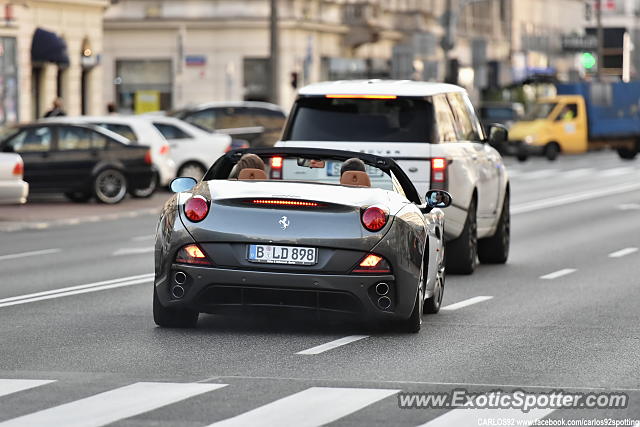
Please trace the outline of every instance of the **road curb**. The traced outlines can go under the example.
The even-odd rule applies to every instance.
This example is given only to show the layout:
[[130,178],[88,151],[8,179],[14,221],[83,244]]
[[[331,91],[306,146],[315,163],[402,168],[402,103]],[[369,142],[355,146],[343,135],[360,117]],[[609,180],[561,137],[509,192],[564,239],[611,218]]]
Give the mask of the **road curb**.
[[102,215],[93,215],[84,217],[66,218],[57,220],[42,222],[0,222],[0,232],[11,232],[27,230],[42,230],[57,227],[75,225],[87,223],[117,220],[127,218],[133,218],[148,215],[159,215],[161,208],[148,208],[139,210],[117,213],[113,213]]

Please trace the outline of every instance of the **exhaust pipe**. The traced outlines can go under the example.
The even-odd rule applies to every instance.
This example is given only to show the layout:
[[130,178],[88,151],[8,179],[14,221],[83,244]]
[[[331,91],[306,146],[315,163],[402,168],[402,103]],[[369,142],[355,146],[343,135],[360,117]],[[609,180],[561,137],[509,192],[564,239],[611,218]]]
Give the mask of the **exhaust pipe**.
[[181,271],[179,271],[175,273],[174,278],[175,282],[180,285],[184,284],[186,281],[187,277],[185,273]]
[[389,309],[391,305],[391,301],[389,297],[383,296],[378,299],[378,303],[379,307],[385,310]]
[[384,296],[388,294],[389,290],[389,286],[387,283],[381,282],[382,283],[378,283],[375,288],[376,292],[379,296]]
[[171,293],[174,298],[176,299],[180,299],[184,296],[185,292],[185,289],[180,285],[174,285],[171,289]]

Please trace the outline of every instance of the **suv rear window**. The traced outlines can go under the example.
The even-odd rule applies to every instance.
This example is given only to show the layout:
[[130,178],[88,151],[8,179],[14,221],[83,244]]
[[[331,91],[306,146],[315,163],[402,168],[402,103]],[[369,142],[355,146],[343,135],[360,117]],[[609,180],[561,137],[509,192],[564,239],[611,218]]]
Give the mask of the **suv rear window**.
[[379,142],[431,142],[433,133],[433,108],[429,99],[402,97],[394,99],[376,99],[305,97],[297,100],[293,116],[284,140],[315,141],[356,141]]

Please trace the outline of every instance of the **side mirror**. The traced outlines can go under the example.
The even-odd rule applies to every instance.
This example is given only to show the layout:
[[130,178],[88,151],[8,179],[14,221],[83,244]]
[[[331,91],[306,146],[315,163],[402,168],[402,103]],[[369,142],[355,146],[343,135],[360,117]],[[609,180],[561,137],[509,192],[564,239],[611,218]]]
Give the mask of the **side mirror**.
[[447,192],[442,190],[431,190],[426,193],[425,199],[427,206],[431,208],[445,208],[451,205],[452,199],[451,195]]
[[185,192],[191,190],[197,183],[196,179],[189,177],[180,177],[173,179],[170,185],[170,189],[175,193]]
[[491,146],[496,147],[502,145],[508,141],[508,131],[506,127],[500,124],[494,123],[489,126],[489,134],[488,141]]

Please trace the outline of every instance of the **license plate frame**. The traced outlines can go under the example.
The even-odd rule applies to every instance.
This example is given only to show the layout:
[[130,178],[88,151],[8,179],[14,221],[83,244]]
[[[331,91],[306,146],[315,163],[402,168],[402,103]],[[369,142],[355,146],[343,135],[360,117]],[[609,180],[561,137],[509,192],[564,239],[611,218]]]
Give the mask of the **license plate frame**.
[[[252,263],[263,264],[293,265],[302,266],[312,266],[318,264],[318,248],[311,247],[279,245],[259,244],[249,244],[247,248],[247,261]],[[313,256],[310,258],[309,251],[312,251]],[[300,250],[304,251],[304,254],[300,255]],[[287,251],[285,255],[283,258],[283,251]],[[299,259],[294,259],[294,254]],[[262,256],[259,255],[261,251]],[[275,257],[276,251],[278,251]]]

